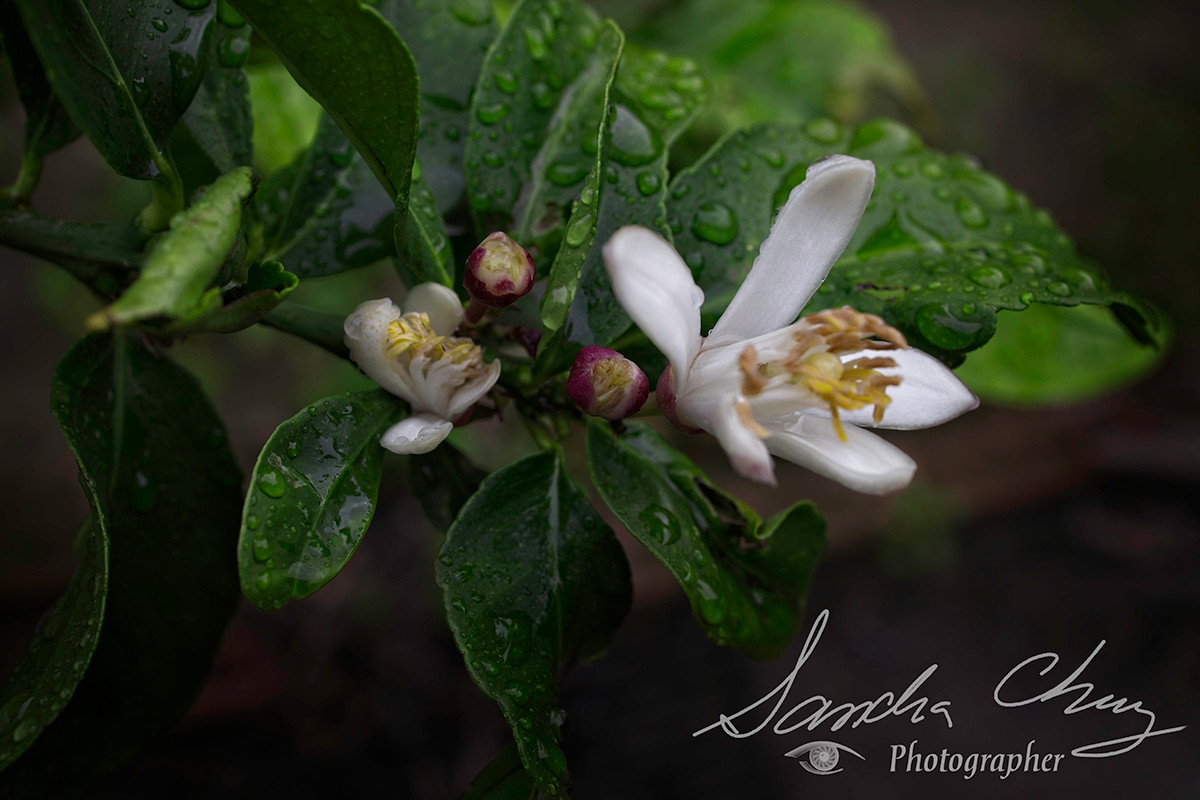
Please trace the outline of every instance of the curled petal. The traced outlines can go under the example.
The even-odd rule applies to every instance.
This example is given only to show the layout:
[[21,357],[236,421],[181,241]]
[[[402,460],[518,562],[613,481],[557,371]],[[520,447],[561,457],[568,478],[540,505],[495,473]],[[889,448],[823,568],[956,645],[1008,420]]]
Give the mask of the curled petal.
[[485,365],[481,374],[475,378],[463,384],[457,388],[447,404],[447,414],[449,418],[455,419],[465,412],[483,397],[496,384],[501,372],[501,362],[497,359]]
[[464,315],[463,303],[451,289],[438,283],[428,282],[412,287],[404,301],[404,312],[424,312],[429,316],[430,326],[436,334],[444,336],[452,335],[461,325]]
[[[841,420],[859,426],[903,430],[921,429],[943,424],[979,406],[979,400],[944,364],[926,353],[911,348],[882,353],[896,362],[897,367],[883,367],[877,370],[885,375],[899,375],[902,379],[900,385],[888,388],[887,393],[891,400],[880,423],[874,423],[872,407],[841,412]],[[853,355],[844,360],[853,361]]]
[[641,226],[626,226],[617,231],[605,245],[603,251],[605,264],[615,296],[632,319],[668,359],[674,369],[676,390],[686,384],[688,369],[700,346],[700,309],[704,294],[697,286],[686,264],[667,241],[655,232]]
[[716,409],[708,425],[710,432],[717,438],[737,473],[750,480],[772,486],[776,485],[772,460],[767,446],[749,415],[749,409],[744,400],[732,403],[724,404]]
[[811,165],[804,181],[794,188],[776,218],[747,277],[709,336],[708,341],[715,345],[748,339],[779,329],[794,321],[842,253],[857,228],[874,185],[875,167],[871,162],[837,154]]
[[427,413],[419,413],[411,416],[390,427],[382,436],[380,442],[385,449],[398,454],[422,454],[431,451],[445,439],[454,426],[450,421],[435,414]]
[[902,451],[875,434],[850,425],[845,425],[846,442],[839,439],[830,419],[807,413],[799,413],[786,423],[767,424],[770,433],[765,444],[772,453],[860,492],[881,495],[900,490],[910,483],[916,468],[915,462]]
[[396,368],[394,362],[387,354],[386,342],[389,324],[402,316],[400,310],[390,299],[385,298],[362,303],[344,321],[345,343],[349,349],[351,358],[367,376],[389,392],[411,403],[418,402],[418,393],[408,375]]

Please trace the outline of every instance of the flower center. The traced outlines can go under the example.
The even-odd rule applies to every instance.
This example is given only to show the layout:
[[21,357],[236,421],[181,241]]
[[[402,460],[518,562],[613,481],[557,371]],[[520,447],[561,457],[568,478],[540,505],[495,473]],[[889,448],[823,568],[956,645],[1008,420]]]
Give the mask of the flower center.
[[468,338],[440,336],[433,331],[428,314],[423,312],[410,312],[389,323],[385,345],[388,356],[395,359],[407,354],[409,361],[416,358],[423,358],[432,361],[444,361],[465,367],[483,367],[483,356],[481,348]]
[[743,378],[742,393],[751,397],[776,387],[796,387],[830,410],[834,427],[843,442],[847,438],[839,416],[840,410],[855,410],[874,405],[873,419],[878,424],[891,400],[886,393],[887,388],[901,383],[900,375],[883,375],[879,370],[898,366],[892,358],[867,356],[844,362],[842,356],[865,351],[905,349],[907,344],[902,334],[878,317],[845,307],[819,312],[802,318],[792,329],[793,343],[782,358],[760,362],[755,346],[748,343],[738,359]]

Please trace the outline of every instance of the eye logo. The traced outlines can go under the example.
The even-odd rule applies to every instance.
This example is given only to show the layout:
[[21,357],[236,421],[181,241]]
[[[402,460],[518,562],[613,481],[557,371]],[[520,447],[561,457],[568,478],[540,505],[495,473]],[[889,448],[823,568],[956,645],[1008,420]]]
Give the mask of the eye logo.
[[821,775],[831,775],[842,771],[838,766],[841,750],[849,753],[862,760],[866,760],[863,756],[850,748],[831,741],[816,741],[804,744],[786,753],[785,756],[798,759],[801,766],[810,773]]

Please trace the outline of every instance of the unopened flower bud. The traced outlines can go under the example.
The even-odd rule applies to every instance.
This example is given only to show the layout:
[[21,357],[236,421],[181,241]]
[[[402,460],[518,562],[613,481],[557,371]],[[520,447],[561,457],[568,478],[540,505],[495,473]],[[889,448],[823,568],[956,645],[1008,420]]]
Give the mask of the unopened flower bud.
[[643,371],[632,361],[612,349],[591,345],[583,348],[577,356],[570,371],[566,386],[566,395],[587,414],[614,421],[626,418],[638,412],[646,401],[649,393],[649,382]]
[[500,230],[487,236],[468,257],[464,277],[464,285],[472,301],[467,317],[469,322],[475,323],[487,308],[502,308],[512,304],[531,289],[536,278],[535,264],[528,251]]

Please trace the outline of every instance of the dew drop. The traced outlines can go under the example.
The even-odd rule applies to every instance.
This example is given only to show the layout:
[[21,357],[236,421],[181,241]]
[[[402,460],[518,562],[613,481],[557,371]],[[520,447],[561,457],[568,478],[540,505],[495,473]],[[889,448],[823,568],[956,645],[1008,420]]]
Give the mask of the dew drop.
[[987,214],[979,204],[967,197],[961,195],[956,202],[956,211],[964,225],[971,228],[981,228],[986,226],[988,222],[988,218]]
[[1000,288],[1010,283],[1010,278],[1005,272],[997,267],[989,265],[973,268],[967,275],[974,283],[986,288]]
[[258,483],[260,490],[269,497],[277,499],[283,497],[286,491],[286,485],[281,475],[276,470],[271,470],[263,473],[260,477]]
[[722,203],[710,201],[700,205],[697,210],[691,227],[692,232],[699,238],[717,245],[726,245],[733,241],[736,237],[738,230],[737,220],[730,208]]
[[806,134],[811,138],[822,143],[832,143],[838,140],[841,136],[841,130],[839,125],[831,119],[818,119],[811,121],[805,125],[804,129]]
[[648,196],[652,195],[659,190],[662,184],[659,175],[653,172],[639,172],[636,178],[636,183],[641,194]]

